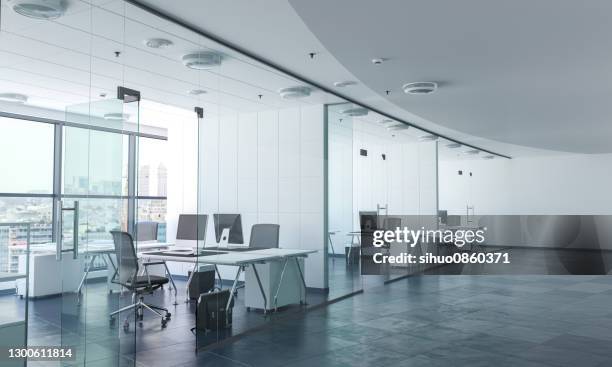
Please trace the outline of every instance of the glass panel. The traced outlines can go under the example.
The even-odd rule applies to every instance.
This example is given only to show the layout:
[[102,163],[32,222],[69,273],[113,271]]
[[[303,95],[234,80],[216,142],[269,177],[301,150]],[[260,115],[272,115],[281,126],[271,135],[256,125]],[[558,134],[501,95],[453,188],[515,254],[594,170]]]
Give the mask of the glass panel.
[[53,124],[47,124],[18,119],[0,117],[0,158],[0,171],[4,176],[12,179],[0,179],[0,192],[21,193],[43,193],[48,194],[52,193],[54,128]]
[[137,206],[138,210],[137,219],[138,222],[154,222],[158,223],[157,236],[157,242],[166,242],[166,226],[167,204],[167,200],[163,199],[137,199]]
[[[63,193],[74,195],[127,195],[128,136],[124,134],[65,126],[64,131],[64,172]],[[70,111],[67,115],[70,122],[85,120],[87,116],[81,116]],[[121,101],[114,100],[115,108],[122,109]],[[108,106],[110,101],[103,101],[104,108]]]
[[167,197],[168,173],[168,142],[164,140],[140,137],[138,140],[138,179],[137,196],[150,196]]

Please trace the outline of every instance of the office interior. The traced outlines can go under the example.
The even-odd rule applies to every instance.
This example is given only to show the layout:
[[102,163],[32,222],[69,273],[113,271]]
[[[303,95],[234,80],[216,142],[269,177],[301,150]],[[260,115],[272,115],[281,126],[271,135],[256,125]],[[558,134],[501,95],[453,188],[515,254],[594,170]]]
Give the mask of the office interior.
[[[10,178],[0,182],[0,344],[5,345],[68,345],[77,347],[77,359],[72,365],[131,365],[169,345],[185,345],[185,352],[199,352],[240,335],[247,338],[259,328],[355,294],[413,275],[434,271],[423,267],[391,266],[378,276],[361,276],[359,248],[360,214],[419,216],[418,227],[479,226],[480,215],[609,215],[611,201],[606,193],[612,177],[605,169],[611,155],[556,155],[545,152],[528,157],[511,159],[423,131],[328,93],[203,36],[122,1],[98,2],[72,1],[65,14],[54,20],[33,19],[12,11],[7,0],[2,0],[0,35],[0,153],[0,170]],[[137,267],[158,282],[152,292],[143,295],[143,302],[163,309],[129,308],[139,301],[137,290],[117,283],[124,272],[114,242],[133,247],[140,261]],[[211,330],[199,330],[197,317],[201,294],[214,293],[211,301],[231,305],[232,325],[215,325]],[[268,225],[263,248],[255,244],[258,225]],[[253,260],[234,260],[240,250],[253,251]],[[110,231],[129,233],[132,239],[115,240]],[[211,258],[184,260],[191,254],[204,253]],[[269,255],[274,248],[298,255]],[[216,291],[229,291],[223,299]],[[127,312],[110,315],[127,306]]]

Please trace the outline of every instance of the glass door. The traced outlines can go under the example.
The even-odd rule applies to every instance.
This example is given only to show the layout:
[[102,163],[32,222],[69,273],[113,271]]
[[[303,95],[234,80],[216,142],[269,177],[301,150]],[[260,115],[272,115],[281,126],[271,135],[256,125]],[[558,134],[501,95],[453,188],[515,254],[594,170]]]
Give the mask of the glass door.
[[[111,321],[110,313],[132,303],[132,295],[119,288],[113,281],[119,277],[118,262],[115,254],[111,231],[126,231],[133,233],[134,217],[136,137],[139,127],[139,92],[119,88],[118,98],[71,106],[66,111],[66,120],[62,127],[61,137],[63,147],[61,161],[62,172],[61,183],[62,191],[54,206],[56,213],[56,260],[60,264],[61,284],[61,347],[72,348],[73,359],[66,364],[82,366],[96,362],[111,365],[134,365],[136,332],[134,316],[128,311]],[[123,323],[131,315],[131,325]]]

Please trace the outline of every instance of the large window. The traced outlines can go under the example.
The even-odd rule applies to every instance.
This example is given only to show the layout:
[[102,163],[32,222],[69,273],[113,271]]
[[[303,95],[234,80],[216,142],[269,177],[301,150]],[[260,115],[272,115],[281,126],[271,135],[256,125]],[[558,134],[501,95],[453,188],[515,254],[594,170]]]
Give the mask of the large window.
[[[130,213],[134,214],[134,221],[154,221],[159,223],[158,240],[165,241],[166,200],[167,192],[167,140],[141,137],[131,139],[129,134],[97,130],[85,127],[62,126],[52,121],[41,122],[22,118],[9,117],[0,117],[0,171],[2,175],[0,182],[0,223],[31,222],[31,245],[53,242],[54,235],[54,199],[61,198],[65,201],[64,205],[70,206],[72,200],[79,201],[80,207],[78,231],[81,243],[85,243],[110,240],[109,230],[117,229],[128,230]],[[27,238],[25,227],[0,227],[0,271],[15,270],[17,265],[10,255],[11,247],[25,245]],[[129,188],[130,152],[138,151],[133,167],[136,171],[133,186],[136,190],[131,195]],[[70,227],[72,220],[68,211],[64,219],[64,237],[67,242],[73,237],[74,229]],[[60,162],[54,162],[55,154],[61,154],[64,159]],[[54,187],[54,182],[58,182],[62,175],[61,187]],[[55,146],[55,141],[62,141],[62,146]],[[61,135],[61,139],[56,139],[56,134]]]

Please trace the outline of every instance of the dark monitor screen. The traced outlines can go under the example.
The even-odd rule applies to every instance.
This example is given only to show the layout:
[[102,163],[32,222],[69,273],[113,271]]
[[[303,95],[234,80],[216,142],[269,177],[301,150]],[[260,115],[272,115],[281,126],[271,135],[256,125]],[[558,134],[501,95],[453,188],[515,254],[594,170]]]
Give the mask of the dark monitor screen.
[[235,244],[244,244],[243,237],[241,219],[241,214],[213,214],[214,225],[215,229],[216,242],[219,243],[221,242],[221,235],[224,229],[229,228],[229,234],[228,243]]
[[360,221],[360,228],[362,232],[372,232],[378,229],[378,213],[375,211],[359,211]]
[[206,233],[208,217],[207,215],[188,214],[180,214],[179,217],[177,229],[177,234],[176,239],[181,240],[204,241],[206,238]]

